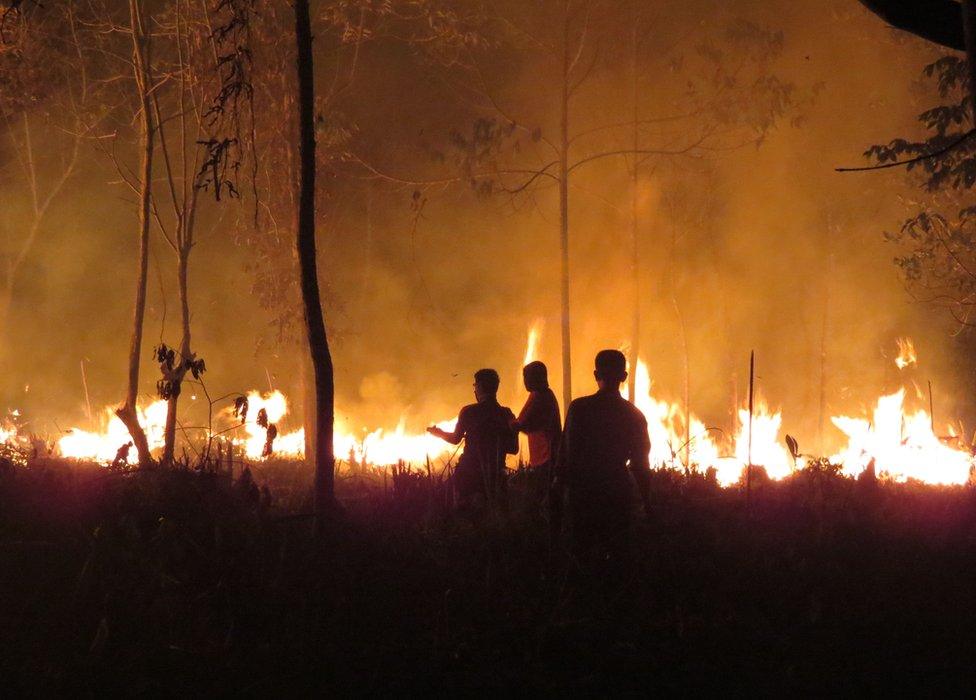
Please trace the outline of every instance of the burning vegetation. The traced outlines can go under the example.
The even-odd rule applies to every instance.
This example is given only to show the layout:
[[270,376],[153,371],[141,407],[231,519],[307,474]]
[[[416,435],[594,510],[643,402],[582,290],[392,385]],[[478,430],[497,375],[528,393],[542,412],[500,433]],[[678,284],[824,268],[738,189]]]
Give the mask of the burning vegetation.
[[[736,432],[726,436],[676,404],[655,397],[649,366],[642,358],[636,368],[636,404],[647,420],[651,443],[650,462],[653,468],[712,474],[722,487],[741,483],[748,465],[762,468],[770,479],[780,480],[810,465],[827,466],[853,479],[866,473],[899,482],[910,480],[935,485],[965,485],[972,479],[976,456],[959,423],[948,423],[938,432],[930,409],[906,407],[906,401],[930,402],[916,387],[910,393],[906,385],[866,406],[865,416],[836,415],[829,419],[847,440],[828,455],[801,454],[797,440],[786,433],[782,412],[772,410],[763,398],[755,400],[751,414],[748,406],[738,408]],[[214,424],[207,426],[179,426],[194,454],[183,455],[187,465],[210,455],[216,442],[243,460],[259,461],[271,458],[304,460],[305,436],[303,428],[290,431],[280,428],[289,416],[289,403],[281,391],[252,392],[227,400],[228,406],[208,408]],[[386,469],[405,464],[419,469],[434,461],[448,474],[457,450],[425,432],[409,433],[405,414],[392,430],[356,428],[340,420],[336,426],[334,450],[347,466]],[[110,406],[102,411],[104,428],[95,432],[72,427],[55,442],[54,453],[67,458],[111,465],[130,440],[125,426]],[[151,451],[157,456],[165,443],[166,397],[138,409]],[[901,372],[919,362],[911,338],[898,338],[896,365]],[[538,359],[543,326],[537,322],[528,330],[524,363]],[[16,450],[20,439],[15,425],[9,421],[0,438],[9,450]],[[455,418],[437,423],[440,428],[453,431]]]
[[976,0],[729,0],[44,0],[0,0],[0,665],[11,694],[273,694],[393,694],[551,693],[708,694],[947,694],[971,695],[976,531],[976,206]]

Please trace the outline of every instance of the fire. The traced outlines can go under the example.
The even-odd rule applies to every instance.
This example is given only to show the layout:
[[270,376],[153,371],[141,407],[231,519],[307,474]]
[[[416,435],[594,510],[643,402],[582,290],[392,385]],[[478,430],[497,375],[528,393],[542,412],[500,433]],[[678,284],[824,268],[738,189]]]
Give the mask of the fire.
[[[401,418],[396,428],[391,431],[380,429],[358,435],[341,420],[336,421],[334,441],[336,456],[341,459],[352,457],[359,463],[380,466],[395,464],[400,460],[417,464],[442,456],[454,447],[426,433],[414,434],[407,432],[405,418]],[[244,423],[240,425],[231,407],[219,414],[222,425],[214,426],[220,436],[240,447],[247,458],[254,461],[261,460],[267,438],[267,429],[258,424],[258,415],[263,410],[269,422],[280,428],[280,423],[289,413],[288,400],[279,390],[263,394],[254,390],[247,394],[248,409]],[[57,442],[62,456],[108,463],[114,459],[119,448],[130,441],[128,431],[111,408],[105,408],[105,429],[99,433],[73,428]],[[155,451],[163,446],[167,402],[160,400],[138,410],[140,421],[146,431],[150,449]],[[273,442],[273,456],[298,459],[304,458],[305,444],[304,430],[300,428],[291,432],[279,432]],[[457,419],[450,419],[437,424],[445,430],[453,430]],[[239,424],[240,431],[234,431],[235,423]],[[1,443],[5,433],[0,433]]]
[[[686,416],[680,405],[656,399],[651,393],[652,383],[646,361],[638,359],[635,381],[635,405],[646,416],[651,444],[650,460],[652,467],[687,467],[701,470],[714,469],[719,484],[728,486],[738,481],[749,458],[749,413],[746,408],[739,411],[740,428],[734,437],[731,456],[722,456],[722,450],[712,437],[713,432],[694,413]],[[781,478],[790,474],[793,468],[790,456],[778,439],[782,421],[782,414],[770,412],[762,401],[753,410],[751,452],[753,465],[763,466],[772,478]]]
[[[108,407],[103,410],[106,426],[103,432],[97,433],[75,428],[70,429],[58,442],[58,447],[62,456],[78,459],[89,459],[101,462],[111,462],[115,457],[119,448],[131,440],[127,429],[115,413],[114,407]],[[167,404],[166,400],[158,400],[145,407],[137,407],[137,414],[145,432],[150,451],[163,447]],[[134,461],[135,451],[129,459]]]
[[[780,479],[790,475],[794,469],[792,459],[780,440],[779,434],[782,424],[782,414],[778,412],[772,413],[763,400],[755,401],[751,424],[751,464],[763,467],[770,478]],[[736,461],[740,466],[750,463],[750,421],[748,409],[743,408],[738,411],[740,429],[735,439],[735,453]]]
[[679,405],[657,400],[651,394],[652,382],[646,361],[638,359],[635,380],[635,405],[646,416],[651,444],[650,462],[655,466],[681,466],[686,453],[691,465],[711,466],[719,460],[720,451],[712,440],[708,430],[702,422],[693,415],[688,416],[690,427],[687,440],[685,436],[683,411]]
[[[406,417],[401,417],[396,428],[390,432],[380,428],[357,436],[342,419],[337,419],[334,430],[334,452],[338,459],[354,459],[357,463],[384,466],[395,464],[400,460],[416,464],[441,456],[453,447],[426,432],[415,434],[406,431]],[[253,460],[261,460],[266,438],[266,429],[258,425],[256,417],[261,408],[266,411],[269,422],[277,424],[288,414],[288,405],[285,397],[279,390],[263,395],[255,391],[248,394],[249,411],[244,427],[248,435],[243,442],[246,456]],[[288,433],[279,433],[273,444],[273,454],[280,457],[304,458],[305,446],[304,428]],[[447,430],[453,430],[457,419],[439,422],[437,426]]]
[[[843,464],[843,473],[856,476],[873,462],[877,472],[885,474],[897,481],[913,479],[935,484],[964,484],[969,481],[974,462],[972,453],[949,446],[933,432],[931,416],[924,410],[906,414],[904,407],[905,390],[901,389],[893,394],[879,398],[873,413],[873,420],[840,416],[832,418],[833,423],[848,437],[848,445],[844,450],[833,457],[832,462]],[[947,432],[952,435],[951,427]]]
[[526,349],[523,360],[523,366],[537,359],[539,355],[539,349],[542,332],[545,324],[544,319],[539,318],[535,320],[530,327],[527,334]]
[[[269,423],[277,425],[288,412],[288,405],[285,396],[276,390],[264,395],[256,391],[247,393],[248,409],[243,427],[246,435],[243,439],[231,439],[236,443],[243,443],[244,451],[247,457],[254,460],[261,459],[267,437],[267,430],[259,425],[257,417],[263,409],[266,413]],[[300,457],[304,455],[304,431],[300,429],[292,433],[278,435],[273,442],[274,453],[284,456]],[[225,415],[228,420],[233,420],[232,409],[228,408]]]
[[[783,420],[781,413],[771,411],[763,400],[756,402],[751,419],[751,447],[749,410],[742,408],[738,410],[739,428],[732,440],[730,456],[725,456],[703,423],[693,415],[686,416],[680,405],[656,399],[651,393],[652,384],[646,363],[639,359],[636,370],[636,406],[646,415],[652,446],[649,460],[654,467],[692,467],[702,470],[715,469],[718,482],[725,487],[737,482],[746,464],[762,466],[772,480],[786,477],[803,464],[795,464],[780,437]],[[842,474],[856,477],[872,464],[878,474],[896,481],[911,479],[933,484],[966,484],[976,466],[976,458],[959,444],[952,426],[948,426],[945,439],[935,433],[931,416],[924,410],[907,412],[904,405],[906,391],[902,389],[878,400],[872,419],[836,416],[831,421],[846,437],[848,445],[830,458],[832,463],[840,465]],[[911,339],[899,339],[900,367],[918,363]],[[686,433],[685,420],[690,426]]]
[[912,339],[905,337],[897,339],[897,344],[899,351],[899,356],[895,359],[895,363],[899,369],[903,369],[911,365],[917,365],[917,356]]
[[[771,479],[783,479],[802,466],[803,456],[795,464],[782,439],[783,415],[757,399],[751,418],[748,410],[740,407],[735,435],[724,436],[680,405],[657,398],[652,394],[653,384],[647,363],[639,358],[635,370],[636,406],[646,416],[651,443],[650,462],[656,468],[714,469],[718,483],[726,487],[739,481],[747,463],[763,467]],[[872,465],[878,475],[898,481],[913,479],[932,484],[965,484],[970,480],[976,460],[949,425],[944,438],[936,434],[931,416],[924,410],[906,411],[906,393],[904,389],[880,398],[869,417],[833,416],[832,423],[843,434],[847,444],[829,458],[847,476],[856,476]],[[401,415],[394,429],[357,429],[340,412],[335,424],[334,447],[337,458],[362,465],[385,466],[403,461],[417,465],[451,456],[456,448],[424,432],[408,431],[406,415]],[[268,434],[267,429],[257,422],[261,410],[279,431],[273,442],[273,456],[302,459],[305,451],[305,434],[301,428],[287,433],[281,427],[289,415],[289,402],[279,390],[266,393],[248,392],[248,411],[243,425],[230,408],[218,414],[215,433],[237,445],[249,460],[261,460]],[[110,407],[103,411],[105,429],[100,433],[73,428],[57,442],[62,456],[112,462],[119,447],[129,442],[129,433]],[[138,410],[152,451],[162,447],[167,402],[160,400]],[[540,318],[528,330],[523,362],[527,364],[538,357],[544,323]],[[911,339],[900,338],[898,366],[902,368],[918,362]],[[0,444],[17,438],[13,422],[0,423]],[[444,430],[454,430],[456,418],[437,423]]]

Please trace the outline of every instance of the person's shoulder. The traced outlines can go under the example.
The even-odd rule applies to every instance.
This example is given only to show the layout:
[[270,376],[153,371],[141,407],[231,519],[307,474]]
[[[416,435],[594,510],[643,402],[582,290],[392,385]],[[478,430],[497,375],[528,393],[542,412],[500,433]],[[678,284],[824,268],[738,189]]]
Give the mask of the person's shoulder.
[[463,417],[477,411],[479,403],[472,403],[474,404],[469,404],[461,408],[458,415],[459,420]]
[[627,410],[632,420],[639,424],[647,425],[647,421],[646,417],[640,409],[629,401],[623,400]]
[[570,402],[568,410],[573,411],[585,410],[599,400],[599,393],[575,398]]
[[500,404],[498,406],[499,412],[507,417],[514,418],[515,415],[511,408]]

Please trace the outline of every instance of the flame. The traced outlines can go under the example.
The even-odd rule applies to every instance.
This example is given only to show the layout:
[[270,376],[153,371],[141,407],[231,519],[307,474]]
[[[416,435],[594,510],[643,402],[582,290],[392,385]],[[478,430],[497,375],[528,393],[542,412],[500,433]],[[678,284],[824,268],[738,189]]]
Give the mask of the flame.
[[908,366],[917,364],[917,356],[913,342],[909,337],[897,338],[897,345],[899,350],[899,354],[895,361],[896,366],[900,369],[904,369]]
[[[877,472],[900,482],[913,479],[933,484],[964,484],[968,482],[974,465],[973,456],[969,452],[951,447],[938,437],[933,430],[931,416],[923,410],[907,414],[904,409],[905,390],[901,389],[893,394],[879,398],[873,413],[873,420],[840,416],[832,418],[833,423],[848,437],[848,445],[844,450],[833,457],[832,462],[843,464],[843,473],[856,476],[873,462]],[[952,438],[951,425],[947,433]]]
[[544,319],[539,318],[534,321],[529,328],[527,335],[526,345],[526,349],[523,360],[523,366],[539,358],[539,349],[542,333],[545,323]]
[[[652,383],[646,362],[640,358],[637,363],[635,382],[635,404],[647,419],[651,443],[650,462],[653,467],[684,467],[702,470],[715,469],[717,482],[726,487],[738,481],[749,457],[749,411],[741,408],[738,415],[740,427],[734,439],[730,456],[724,456],[705,423],[691,413],[687,415],[680,405],[656,399],[651,393]],[[772,413],[762,401],[753,410],[752,431],[752,464],[765,467],[771,478],[782,478],[792,472],[792,459],[779,440],[782,418],[781,413]]]
[[[635,370],[636,405],[647,419],[651,443],[650,460],[652,467],[714,469],[718,483],[726,487],[739,481],[747,463],[763,467],[771,479],[783,479],[803,464],[795,464],[780,438],[784,417],[761,400],[756,401],[751,419],[747,409],[739,408],[736,434],[723,438],[680,404],[659,399],[652,394],[653,384],[647,363],[639,358]],[[965,484],[970,480],[976,461],[970,451],[964,448],[950,424],[943,439],[935,433],[930,415],[925,411],[906,412],[904,388],[893,394],[880,397],[870,417],[833,416],[832,422],[844,435],[848,444],[830,458],[846,476],[856,476],[872,464],[878,474],[899,481],[913,479],[932,484]],[[336,418],[334,437],[335,456],[363,465],[386,466],[402,461],[415,464],[452,455],[457,448],[425,432],[409,432],[406,415],[401,415],[394,429],[355,429],[345,417]],[[304,430],[282,431],[282,422],[290,415],[287,397],[277,390],[267,393],[249,392],[247,420],[235,430],[236,419],[230,408],[219,414],[217,430],[241,447],[249,460],[262,460],[267,431],[256,423],[261,409],[280,431],[273,444],[273,456],[304,459],[305,439]],[[111,407],[103,411],[105,428],[100,434],[72,428],[58,443],[62,456],[107,462],[113,460],[119,447],[130,441],[128,432]],[[159,400],[137,410],[152,451],[162,447],[167,402]],[[541,318],[529,326],[523,363],[537,359],[544,323]],[[899,338],[899,368],[918,363],[910,338]],[[0,444],[16,438],[16,430],[11,421],[0,426]],[[457,418],[437,423],[441,429],[453,431]]]
[[[779,432],[782,425],[782,416],[780,412],[772,413],[764,401],[758,399],[755,403],[752,418],[751,465],[763,467],[770,478],[780,479],[790,475],[794,469],[791,457],[780,441]],[[738,411],[740,428],[735,440],[735,457],[739,464],[744,465],[750,462],[750,421],[748,408],[743,408]]]
[[[61,456],[77,459],[89,459],[101,462],[111,462],[115,457],[119,448],[131,440],[128,430],[115,413],[115,407],[108,407],[103,410],[106,428],[100,433],[86,431],[78,428],[72,428],[58,440],[58,448]],[[146,435],[150,451],[163,447],[167,406],[167,401],[160,399],[144,407],[137,407],[137,415]]]
[[[335,454],[341,459],[351,457],[360,463],[381,466],[395,464],[400,460],[419,464],[429,458],[434,459],[454,450],[453,446],[427,433],[413,434],[406,431],[406,419],[402,417],[393,431],[379,429],[357,436],[341,419],[336,421],[334,438]],[[267,433],[266,429],[258,424],[257,416],[263,408],[269,421],[280,428],[280,423],[289,413],[288,400],[279,390],[268,393],[248,392],[248,415],[241,428],[242,436],[234,436],[233,425],[239,422],[229,407],[220,414],[224,428],[218,426],[220,435],[230,435],[229,441],[241,447],[247,458],[256,461],[262,459]],[[58,442],[60,454],[68,458],[85,459],[108,463],[114,459],[119,448],[131,440],[127,430],[112,408],[105,408],[105,429],[100,432],[91,432],[76,428],[71,429]],[[139,419],[146,431],[150,449],[154,451],[163,447],[167,402],[160,400],[138,410]],[[273,443],[273,457],[304,459],[305,445],[304,429],[289,432],[279,432]],[[438,427],[450,431],[454,429],[456,419],[438,422]]]

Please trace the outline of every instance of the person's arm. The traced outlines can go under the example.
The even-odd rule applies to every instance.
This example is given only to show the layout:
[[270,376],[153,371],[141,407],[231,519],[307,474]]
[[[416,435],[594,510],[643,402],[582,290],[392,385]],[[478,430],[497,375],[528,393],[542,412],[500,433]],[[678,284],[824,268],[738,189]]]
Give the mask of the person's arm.
[[459,415],[453,432],[449,432],[436,426],[431,426],[426,429],[428,433],[448,442],[455,445],[459,444],[464,437],[465,433],[465,411],[463,408]]
[[514,415],[509,409],[506,421],[505,450],[507,454],[513,455],[519,452],[518,430],[511,426],[516,420]]
[[637,423],[630,459],[630,467],[639,491],[645,514],[650,514],[650,468],[649,455],[651,447],[648,431],[646,418],[641,414]]

